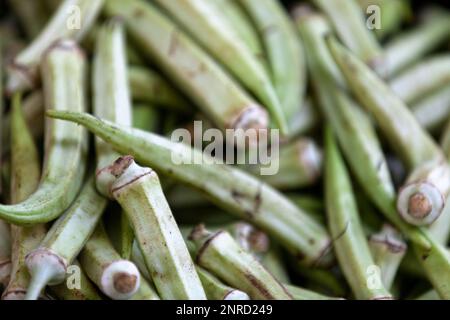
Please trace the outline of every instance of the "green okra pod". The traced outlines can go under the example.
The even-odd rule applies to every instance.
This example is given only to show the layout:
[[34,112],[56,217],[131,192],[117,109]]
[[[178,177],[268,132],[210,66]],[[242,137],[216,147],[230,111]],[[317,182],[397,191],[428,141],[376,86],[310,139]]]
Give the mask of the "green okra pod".
[[193,244],[193,254],[197,264],[213,274],[228,284],[247,293],[251,299],[274,300],[274,299],[287,300],[291,300],[292,296],[287,291],[253,256],[245,251],[237,244],[229,233],[225,231],[220,231],[213,233],[206,230],[203,225],[199,225],[194,229],[189,237]]
[[60,300],[78,300],[82,301],[89,300],[102,300],[102,298],[93,284],[89,279],[84,271],[81,267],[78,261],[74,261],[72,267],[74,267],[74,273],[68,275],[63,283],[53,286],[49,288],[50,292],[54,295]]
[[212,119],[219,128],[224,129],[228,128],[235,129],[264,129],[268,127],[268,116],[266,110],[259,105],[237,84],[222,69],[216,62],[178,27],[158,10],[153,4],[138,0],[125,1],[119,0],[110,0],[105,3],[106,14],[110,16],[122,16],[131,36],[139,45],[145,54],[155,60],[161,68],[179,87],[182,91]]
[[375,263],[380,269],[382,280],[385,287],[389,290],[392,286],[394,280],[401,262],[406,253],[407,247],[406,243],[402,240],[400,235],[395,229],[388,225],[384,225],[382,229],[379,233],[372,235],[369,239],[369,246]]
[[164,299],[206,299],[205,294],[186,246],[162,191],[158,176],[151,169],[138,166],[129,155],[116,160],[113,164],[103,169],[97,176],[98,184],[103,184],[105,189],[109,190],[112,197],[119,202],[126,213],[144,257],[146,265],[160,295]]
[[330,297],[302,288],[301,288],[297,286],[286,284],[284,284],[285,287],[293,297],[295,301],[296,300],[343,300],[342,298],[338,298]]
[[132,111],[133,117],[133,127],[142,130],[151,132],[155,132],[158,128],[161,116],[154,106],[150,105],[139,104],[133,106]]
[[189,106],[189,102],[165,79],[155,71],[144,67],[131,66],[128,70],[128,75],[132,97],[134,101],[149,103],[156,106],[160,106],[169,110],[186,113],[188,114],[192,112],[192,107]]
[[32,278],[29,292],[27,294],[27,298],[32,299],[36,298],[40,291],[47,285],[53,285],[61,283],[65,278],[67,268],[77,256],[93,232],[101,217],[106,207],[107,200],[98,193],[95,187],[95,181],[92,176],[86,183],[76,200],[72,204],[68,210],[54,223],[36,250],[27,255],[26,259],[26,263]]
[[311,98],[307,97],[305,100],[304,104],[299,111],[298,111],[290,118],[289,125],[290,131],[288,135],[289,139],[294,139],[311,131],[320,124],[320,116]]
[[383,64],[383,58],[380,45],[377,40],[374,33],[370,31],[366,25],[366,21],[364,13],[358,5],[357,0],[313,0],[312,2],[326,14],[332,23],[337,34],[343,43],[362,60],[375,68]]
[[[45,157],[39,189],[23,202],[13,205],[0,205],[0,217],[17,224],[27,224],[47,222],[61,215],[68,207],[76,196],[81,186],[86,165],[87,141],[86,131],[79,127],[62,122],[47,119],[46,123],[45,144]],[[47,110],[60,110],[85,111],[84,79],[85,59],[81,50],[73,41],[63,40],[54,44],[45,55],[42,65],[46,103]]]
[[207,296],[208,300],[249,300],[250,298],[245,292],[232,288],[224,284],[212,274],[206,270],[200,267],[196,267],[197,272],[204,288]]
[[248,170],[263,181],[280,190],[284,190],[297,189],[315,184],[321,175],[322,167],[322,152],[313,139],[300,137],[287,144],[280,147],[279,153],[276,158],[271,160],[270,166],[274,166],[278,168],[278,173],[271,175],[260,175],[261,168],[266,167],[262,164],[249,166]]
[[81,266],[89,277],[99,288],[102,292],[112,299],[117,300],[128,300],[137,292],[140,286],[140,274],[136,266],[131,262],[127,260],[123,260],[113,247],[105,231],[102,223],[99,223],[91,237],[87,242],[79,257]]
[[429,131],[433,131],[442,127],[445,123],[450,114],[450,82],[419,100],[410,107],[415,117],[421,126]]
[[328,264],[332,258],[329,254],[330,239],[324,227],[313,220],[292,202],[272,188],[244,172],[221,163],[214,163],[213,159],[205,157],[206,161],[201,165],[192,164],[191,157],[203,157],[201,152],[182,143],[176,143],[157,135],[135,129],[117,126],[109,122],[98,119],[88,114],[66,112],[48,111],[49,116],[82,124],[107,142],[112,144],[117,151],[132,155],[141,163],[149,166],[161,173],[173,178],[206,194],[208,198],[231,214],[250,222],[276,239],[296,257],[298,261],[305,264],[322,266]]
[[428,241],[420,231],[404,222],[397,214],[395,206],[395,191],[383,151],[377,137],[375,129],[370,118],[347,94],[342,88],[342,74],[336,67],[324,41],[323,36],[328,32],[327,23],[322,16],[304,10],[296,12],[297,22],[308,53],[307,57],[313,84],[319,105],[324,115],[330,124],[355,175],[365,192],[389,220],[403,232],[412,241],[427,245]]
[[283,283],[289,283],[290,279],[287,268],[283,260],[283,255],[280,248],[278,244],[275,244],[272,240],[269,249],[263,254],[259,258],[261,263],[275,278]]
[[12,64],[9,68],[9,73],[7,89],[10,93],[29,89],[36,86],[38,79],[38,68],[47,49],[56,41],[63,39],[67,39],[80,40],[89,29],[95,20],[103,4],[104,0],[65,0],[58,8],[48,23],[36,39],[15,58]]
[[40,1],[14,0],[9,0],[8,2],[12,10],[19,19],[20,23],[26,34],[29,39],[32,39],[36,37],[46,24],[48,18],[47,13],[41,2]]
[[160,300],[160,298],[157,293],[156,291],[150,283],[146,279],[141,276],[140,285],[138,291],[129,299],[132,300]]
[[419,124],[402,100],[394,94],[388,86],[373,72],[333,38],[328,36],[327,41],[329,49],[345,77],[350,88],[364,108],[372,114],[394,150],[401,156],[410,169],[410,174],[405,185],[401,189],[397,198],[397,209],[402,218],[409,223],[415,225],[428,225],[438,218],[443,208],[450,186],[450,169],[444,158],[442,151],[432,138]]
[[10,225],[0,219],[0,284],[5,286],[9,283],[11,268],[11,234]]
[[260,38],[257,30],[250,20],[248,16],[241,6],[239,5],[237,0],[211,0],[210,2],[219,9],[236,33],[244,42],[254,55],[267,70],[267,58]]
[[[280,103],[280,99],[285,97],[281,94],[278,96],[273,86],[269,75],[261,64],[247,47],[241,39],[233,30],[222,14],[221,10],[208,1],[196,0],[174,1],[156,0],[159,6],[163,8],[181,24],[194,38],[250,91],[256,96],[261,103],[269,110],[276,127],[280,129],[282,133],[287,134],[288,130],[287,125],[287,120],[290,115],[290,112],[284,112]],[[302,83],[296,81],[295,86],[301,87]],[[295,108],[300,107],[300,102],[296,101]],[[297,62],[291,59],[289,62],[292,70],[292,63]],[[272,10],[271,15],[278,14],[278,12]],[[259,1],[261,6],[266,1]],[[284,72],[289,72],[290,69],[285,69]]]
[[417,64],[413,67],[404,71],[389,81],[389,85],[394,93],[399,97],[407,104],[415,102],[420,98],[423,97],[446,84],[450,83],[450,54],[445,55],[435,56]]
[[[375,264],[368,245],[361,223],[349,176],[346,170],[344,162],[340,154],[331,129],[328,127],[325,132],[325,193],[328,222],[331,234],[334,240],[334,246],[339,264],[354,294],[357,299],[391,299],[392,297],[382,282],[381,275],[377,273],[371,274],[370,270]],[[370,284],[369,277],[372,282]]]
[[403,69],[421,58],[447,40],[450,34],[450,24],[449,13],[441,10],[434,10],[428,13],[422,23],[413,29],[398,35],[387,43],[384,48],[384,54],[385,66],[379,70],[379,74],[386,78],[390,78]]
[[[11,115],[11,144],[12,148],[11,153],[11,203],[19,203],[25,200],[35,191],[38,186],[40,177],[40,161],[37,148],[34,141],[29,128],[26,124],[21,102],[21,94],[18,93],[13,96]],[[24,227],[13,225],[11,226],[12,246],[12,253],[11,260],[12,264],[11,273],[11,278],[2,296],[3,300],[23,300],[29,286],[30,278],[25,262],[26,255],[36,248],[45,236],[46,229],[44,225],[39,224],[29,227]]]
[[302,106],[306,89],[306,69],[303,46],[287,13],[278,1],[272,0],[260,0],[256,2],[251,0],[238,0],[250,16],[258,31],[266,52],[272,81],[281,103],[281,107],[285,118],[289,120]]

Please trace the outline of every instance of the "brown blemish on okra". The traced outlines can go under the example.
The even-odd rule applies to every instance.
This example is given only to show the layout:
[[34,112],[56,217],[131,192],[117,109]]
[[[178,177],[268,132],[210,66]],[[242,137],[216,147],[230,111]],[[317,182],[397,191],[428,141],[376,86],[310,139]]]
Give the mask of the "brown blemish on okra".
[[[265,286],[260,283],[252,274],[248,273],[244,273],[244,277],[248,279],[253,286],[265,297],[269,300],[273,300],[275,299],[265,288]],[[288,294],[290,293],[285,292]]]
[[422,219],[426,217],[430,214],[432,210],[432,206],[429,201],[427,197],[421,193],[416,193],[410,197],[408,204],[408,213],[412,216],[417,219]]
[[126,273],[121,272],[114,275],[113,280],[114,288],[119,292],[124,294],[132,291],[135,287],[138,280],[137,276]]

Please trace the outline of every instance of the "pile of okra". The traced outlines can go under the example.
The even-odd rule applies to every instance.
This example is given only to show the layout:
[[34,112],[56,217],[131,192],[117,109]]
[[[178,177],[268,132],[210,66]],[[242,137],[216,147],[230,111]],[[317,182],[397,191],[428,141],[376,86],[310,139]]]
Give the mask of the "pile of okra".
[[130,299],[135,300],[213,300],[450,299],[450,9],[428,2],[418,9],[407,0],[300,0],[283,3],[279,0],[9,0],[1,4],[0,23],[0,179],[0,295],[5,300],[61,299],[66,300]]

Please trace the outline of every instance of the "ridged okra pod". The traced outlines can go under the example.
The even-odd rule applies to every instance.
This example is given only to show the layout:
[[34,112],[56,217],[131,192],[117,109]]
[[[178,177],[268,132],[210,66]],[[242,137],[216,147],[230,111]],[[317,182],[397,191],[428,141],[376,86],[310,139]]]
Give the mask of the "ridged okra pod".
[[371,120],[367,114],[354,102],[342,88],[343,77],[340,71],[336,66],[323,38],[328,29],[326,20],[322,16],[304,9],[296,14],[300,33],[304,40],[312,80],[319,106],[334,132],[353,172],[367,195],[390,221],[402,231],[411,240],[426,246],[428,242],[426,238],[420,231],[406,223],[399,217],[395,207],[395,199],[396,195],[385,157]]
[[238,0],[251,18],[258,31],[266,52],[270,72],[275,89],[278,95],[285,118],[289,120],[302,106],[306,89],[306,69],[303,46],[288,15],[278,1],[272,0],[261,0],[257,1],[247,0]]
[[276,158],[271,160],[270,166],[274,166],[278,168],[278,173],[271,175],[260,175],[261,169],[266,165],[254,165],[249,167],[250,172],[256,175],[259,179],[280,190],[296,189],[302,187],[309,186],[317,182],[321,174],[322,168],[322,152],[313,139],[305,138],[299,138],[286,145],[281,146],[279,153]]
[[110,0],[105,3],[105,11],[108,16],[122,16],[130,35],[139,45],[145,54],[154,60],[161,68],[178,86],[182,91],[212,119],[219,128],[224,129],[228,128],[235,129],[264,129],[268,127],[268,116],[266,110],[259,105],[201,48],[168,18],[161,13],[153,4],[138,0],[123,1],[119,0]]
[[249,296],[245,292],[230,287],[224,284],[212,274],[206,270],[200,267],[196,267],[197,272],[204,288],[207,296],[208,300],[250,300]]
[[107,235],[102,223],[99,223],[96,229],[80,254],[79,259],[82,267],[90,279],[99,287],[102,292],[112,299],[117,300],[125,300],[129,299],[137,292],[140,285],[140,274],[136,266],[131,262],[127,260],[123,260],[113,247]]
[[55,285],[61,283],[65,278],[67,268],[77,256],[93,232],[101,217],[106,207],[107,199],[101,196],[97,191],[95,185],[95,181],[92,176],[85,184],[77,198],[70,207],[52,226],[36,250],[32,251],[26,258],[26,263],[32,278],[31,285],[33,292],[28,293],[28,298],[32,299],[37,297],[37,294],[47,285]]
[[154,70],[143,67],[131,66],[128,70],[128,77],[130,85],[131,94],[134,101],[148,103],[173,111],[189,114],[193,111],[186,98],[185,98],[164,78]]
[[147,279],[142,277],[142,274],[141,276],[140,285],[138,291],[129,299],[132,300],[160,300],[160,298],[157,293],[153,286]]
[[315,301],[322,300],[343,300],[342,298],[338,298],[330,297],[317,293],[313,291],[302,288],[292,285],[284,284],[285,287],[288,291],[293,297],[294,300],[317,300]]
[[391,295],[385,287],[379,273],[370,274],[370,268],[375,265],[363,230],[351,184],[350,179],[343,160],[333,136],[332,129],[328,127],[325,131],[325,196],[327,207],[327,215],[330,232],[334,240],[334,246],[339,264],[351,288],[353,293],[357,299],[390,299]]
[[[221,10],[208,1],[198,0],[172,1],[156,0],[159,6],[163,8],[183,26],[194,38],[250,91],[256,96],[261,103],[269,110],[276,127],[281,129],[283,133],[287,134],[287,120],[290,115],[288,112],[284,112],[280,103],[280,99],[285,97],[281,95],[278,96],[273,86],[269,75],[262,65],[247,47],[241,39],[233,30],[222,14]],[[302,84],[298,80],[291,87],[297,86],[300,88]],[[277,11],[272,10],[270,15],[278,14]],[[295,107],[300,107],[300,102],[296,101]],[[292,64],[294,60],[290,59],[291,69],[293,69]],[[283,73],[289,72],[291,70],[286,68]],[[300,57],[293,56],[292,58],[300,59]],[[265,1],[259,1],[260,6]]]
[[413,29],[398,35],[387,43],[384,48],[385,67],[377,71],[383,78],[390,78],[403,69],[421,58],[447,40],[450,34],[450,14],[447,12],[435,12],[433,8],[432,11],[427,13],[421,24]]
[[[34,141],[29,128],[26,123],[22,109],[21,98],[21,94],[14,94],[11,115],[11,188],[10,197],[12,203],[19,203],[23,201],[35,191],[38,186],[40,177],[40,162],[37,148]],[[45,226],[40,224],[29,227],[11,226],[12,246],[12,260],[11,278],[2,296],[2,299],[11,300],[20,300],[24,299],[26,293],[30,282],[30,277],[25,262],[26,255],[37,247],[45,235],[46,230]]]
[[450,54],[446,54],[432,57],[404,71],[389,81],[389,85],[394,93],[403,100],[406,104],[410,104],[440,88],[446,84],[450,83]]
[[36,39],[15,58],[9,69],[9,75],[7,89],[10,93],[29,89],[35,87],[38,81],[38,68],[47,49],[53,45],[53,43],[62,39],[72,39],[76,41],[81,39],[90,28],[94,22],[103,4],[104,0],[65,0],[58,8],[48,23]]
[[189,237],[193,244],[192,252],[197,264],[213,274],[228,284],[247,293],[251,299],[268,300],[291,300],[292,296],[287,291],[252,255],[244,250],[239,246],[228,232],[222,230],[212,233],[206,230],[203,225],[199,225],[194,229]]
[[205,162],[201,165],[192,164],[192,157],[198,159],[203,156],[201,152],[182,143],[175,143],[163,137],[136,129],[120,127],[109,122],[98,119],[88,114],[48,111],[49,116],[76,122],[82,124],[122,153],[134,156],[139,163],[153,168],[159,172],[173,178],[206,194],[208,198],[231,214],[252,223],[275,238],[297,258],[298,262],[305,264],[322,266],[327,265],[330,261],[329,249],[330,239],[324,227],[316,222],[293,203],[274,189],[242,171],[220,163],[214,163],[213,159],[205,157]]
[[362,60],[375,68],[384,63],[380,45],[377,40],[374,33],[369,30],[366,25],[366,20],[364,13],[358,5],[357,0],[313,0],[312,2],[324,12],[325,12],[332,23],[337,34],[343,43]]
[[400,191],[397,200],[397,209],[402,218],[409,223],[415,225],[428,225],[438,218],[443,208],[450,186],[450,169],[444,158],[442,151],[432,138],[419,124],[402,100],[394,94],[388,86],[371,70],[341,45],[333,37],[328,37],[327,42],[329,49],[345,77],[350,88],[364,108],[370,112],[374,117],[381,130],[388,140],[392,147],[399,155],[410,169],[410,174],[406,183]]
[[188,250],[165,198],[157,174],[151,169],[138,166],[129,155],[116,160],[113,164],[103,169],[98,176],[98,184],[104,184],[104,188],[110,191],[112,197],[117,200],[127,215],[151,276],[160,295],[164,299],[205,299],[206,297]]
[[401,262],[406,253],[407,247],[406,243],[402,241],[401,236],[395,229],[388,225],[385,225],[380,232],[369,237],[369,246],[376,265],[380,268],[381,275],[384,286],[389,290],[392,286],[394,280]]
[[[0,217],[16,224],[27,224],[47,222],[61,215],[68,207],[77,195],[82,183],[86,166],[87,140],[86,131],[79,127],[64,122],[47,119],[45,137],[45,153],[42,177],[37,191],[24,201],[14,205],[0,205]],[[68,110],[81,112],[86,110],[84,86],[85,77],[85,58],[83,53],[73,41],[63,40],[54,44],[45,55],[42,68],[45,96],[47,110]]]
[[434,132],[434,131],[442,128],[442,125],[445,125],[446,121],[450,114],[450,80],[448,83],[419,100],[410,107],[415,117],[421,126],[429,131]]

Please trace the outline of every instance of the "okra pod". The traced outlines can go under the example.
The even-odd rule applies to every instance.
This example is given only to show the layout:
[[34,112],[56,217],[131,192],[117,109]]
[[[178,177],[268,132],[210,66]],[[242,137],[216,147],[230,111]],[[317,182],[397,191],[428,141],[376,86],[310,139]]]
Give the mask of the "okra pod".
[[433,131],[440,128],[443,124],[444,126],[446,121],[450,114],[450,82],[428,95],[421,99],[411,106],[411,109],[415,117],[421,126],[429,131]]
[[138,291],[129,299],[132,300],[160,300],[160,298],[151,284],[146,279],[141,276],[140,285]]
[[[371,255],[369,247],[363,231],[349,176],[346,170],[345,165],[333,136],[332,129],[328,127],[325,132],[325,196],[327,208],[328,225],[332,236],[334,240],[334,246],[339,264],[354,294],[357,299],[391,299],[392,297],[383,283],[379,273],[370,274],[370,268],[376,264]],[[367,284],[370,276],[372,284]]]
[[194,256],[197,264],[210,272],[228,284],[247,293],[252,299],[275,300],[273,299],[287,300],[291,300],[292,296],[287,291],[252,255],[244,251],[234,240],[228,232],[224,231],[220,231],[213,233],[206,230],[203,225],[199,225],[194,229],[189,237],[194,246]]
[[[198,0],[172,1],[156,0],[159,6],[163,8],[172,16],[213,56],[245,87],[269,110],[273,120],[282,133],[287,134],[288,130],[287,125],[287,120],[290,116],[292,112],[282,108],[280,101],[283,95],[278,96],[266,71],[241,39],[232,29],[218,8],[208,1]],[[284,70],[284,75],[292,69],[292,65],[296,60],[289,60],[290,68]],[[297,108],[301,106],[298,96],[296,102],[293,107]],[[301,87],[302,83],[298,82],[299,78],[294,80],[298,80],[292,87],[296,86]],[[271,10],[271,15],[278,14],[278,11]],[[298,61],[299,57],[291,56],[296,58]],[[265,3],[260,1],[260,5]]]
[[340,298],[335,298],[326,296],[297,286],[286,284],[284,284],[285,287],[293,297],[294,300],[344,300]]
[[[41,181],[37,191],[24,201],[14,205],[0,205],[0,217],[16,224],[30,224],[47,222],[61,215],[68,207],[76,196],[81,186],[86,165],[87,141],[86,131],[75,125],[48,119],[46,121],[44,168]],[[74,42],[64,40],[54,44],[45,55],[42,67],[47,110],[64,110],[85,111],[84,81],[85,61],[83,54]]]
[[94,231],[107,204],[107,200],[98,193],[95,187],[95,182],[92,176],[86,183],[78,197],[72,204],[68,210],[54,223],[36,250],[32,251],[26,258],[26,263],[32,278],[30,287],[34,290],[26,294],[29,299],[34,299],[46,285],[53,285],[61,283],[65,278],[67,268],[77,256]]
[[155,71],[144,67],[139,67],[133,66],[128,69],[128,74],[131,92],[133,100],[135,101],[148,103],[175,111],[189,114],[193,111],[187,100],[165,79]]
[[263,181],[280,190],[290,190],[312,185],[319,179],[322,169],[322,153],[314,140],[307,138],[298,138],[290,143],[281,147],[279,153],[276,158],[271,160],[270,166],[277,166],[278,172],[273,175],[260,175],[261,169],[266,165],[252,165],[248,167],[248,170]]
[[357,0],[313,0],[312,2],[326,14],[332,23],[335,30],[341,41],[362,60],[377,69],[381,63],[381,66],[384,61],[381,50],[381,47],[376,38],[374,33],[367,28],[364,13],[358,5]]
[[208,300],[250,300],[249,296],[244,292],[230,287],[224,284],[212,274],[206,270],[200,267],[196,267],[197,272],[204,288],[207,296]]
[[124,1],[120,0],[110,0],[105,3],[105,8],[108,16],[122,16],[131,36],[140,46],[145,54],[155,60],[163,70],[179,87],[193,101],[212,119],[219,128],[224,129],[228,128],[235,129],[264,129],[268,127],[268,116],[266,111],[260,106],[238,85],[224,72],[208,54],[197,45],[178,27],[166,17],[152,4],[139,0]]
[[392,286],[394,280],[400,264],[407,250],[407,245],[402,240],[400,235],[395,229],[388,225],[384,225],[382,229],[379,233],[372,235],[369,239],[369,246],[376,265],[380,268],[381,276],[384,285],[389,291]]
[[251,0],[238,0],[250,16],[257,29],[262,40],[267,55],[270,73],[272,77],[272,81],[281,103],[281,108],[286,119],[289,119],[302,107],[306,89],[306,69],[303,46],[288,15],[278,1],[272,0],[261,0],[256,2]]
[[413,29],[397,36],[386,44],[384,48],[384,54],[385,66],[377,72],[385,78],[389,78],[427,54],[446,41],[450,34],[450,21],[448,12],[433,12],[428,13],[422,23]]
[[295,113],[292,117],[289,122],[289,127],[290,129],[288,137],[291,139],[294,139],[309,132],[315,128],[319,123],[321,119],[319,114],[311,98],[307,97],[303,105],[300,110]]
[[113,164],[103,169],[97,176],[98,184],[103,184],[103,188],[110,191],[113,198],[118,201],[126,213],[144,257],[146,265],[160,295],[164,299],[205,299],[206,297],[186,246],[162,191],[157,174],[149,168],[139,167],[129,155],[116,160]]
[[133,127],[142,130],[150,132],[155,132],[159,125],[161,116],[154,106],[150,105],[138,104],[140,105],[134,105],[132,109]]
[[266,253],[262,254],[259,258],[261,263],[275,278],[283,283],[290,283],[290,278],[288,272],[283,260],[283,256],[278,244],[276,244],[271,240],[270,247]]
[[104,0],[65,0],[59,7],[45,27],[29,46],[19,53],[8,70],[9,74],[8,78],[7,89],[9,93],[26,90],[35,87],[38,81],[38,69],[42,59],[47,49],[52,46],[54,42],[64,39],[80,40],[86,33],[94,22],[103,4]]
[[302,263],[313,265],[327,265],[330,261],[329,249],[330,239],[324,227],[317,223],[290,201],[272,188],[240,170],[220,163],[213,164],[213,159],[207,158],[204,164],[200,165],[189,164],[191,156],[198,157],[203,156],[201,152],[182,143],[175,143],[163,137],[136,129],[120,127],[109,122],[98,119],[88,114],[69,112],[48,111],[48,116],[79,123],[85,126],[91,131],[112,145],[120,153],[133,155],[141,164],[150,166],[160,173],[173,178],[206,194],[208,198],[220,207],[240,218],[249,221],[278,240],[285,247]]
[[9,283],[11,268],[11,234],[10,225],[0,219],[0,284],[5,286]]
[[137,292],[140,285],[140,275],[136,266],[131,262],[127,260],[123,260],[113,247],[105,231],[102,223],[99,223],[91,237],[87,242],[79,257],[81,265],[90,279],[99,287],[102,292],[112,299],[117,300],[128,300]]
[[443,156],[441,149],[419,124],[405,104],[379,79],[377,75],[348,51],[333,38],[328,36],[327,43],[333,56],[347,80],[348,85],[359,101],[375,118],[381,130],[389,141],[392,147],[403,159],[410,169],[410,174],[405,185],[401,189],[397,198],[397,209],[402,218],[410,224],[419,225],[427,225],[434,221],[441,213],[450,187],[450,169]]
[[341,84],[343,75],[336,67],[323,39],[323,35],[327,30],[327,22],[322,16],[306,11],[301,15],[297,13],[298,25],[308,53],[307,57],[315,91],[321,109],[331,126],[355,175],[365,192],[387,218],[409,238],[413,241],[426,246],[428,242],[426,238],[420,231],[404,222],[398,215],[395,206],[395,192],[385,157],[371,120],[367,114],[352,100],[342,88]]
[[450,55],[447,54],[430,58],[403,72],[390,80],[389,85],[394,93],[403,100],[407,104],[415,103],[419,98],[423,97],[446,84],[450,84]]
[[43,6],[41,1],[14,0],[9,0],[8,2],[12,10],[19,19],[20,23],[29,39],[35,38],[44,27],[48,18],[46,10]]
[[[40,161],[37,148],[23,114],[20,93],[16,93],[13,97],[11,116],[11,144],[12,148],[11,153],[11,190],[10,195],[12,203],[19,203],[27,199],[38,187],[40,176]],[[25,261],[26,255],[36,248],[45,236],[46,229],[44,225],[36,225],[29,227],[23,227],[11,225],[12,245],[12,259],[11,278],[6,289],[2,296],[2,299],[9,300],[23,300],[25,296],[30,282],[30,278]]]

